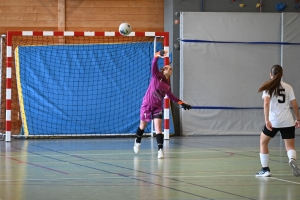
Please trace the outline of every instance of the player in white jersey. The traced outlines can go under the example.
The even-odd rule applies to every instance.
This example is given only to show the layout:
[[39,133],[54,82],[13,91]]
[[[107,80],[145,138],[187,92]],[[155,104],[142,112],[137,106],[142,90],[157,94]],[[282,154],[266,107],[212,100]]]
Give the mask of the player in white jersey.
[[[269,153],[268,144],[271,139],[280,131],[282,139],[284,140],[288,158],[289,158],[289,164],[292,169],[293,174],[296,176],[300,176],[300,170],[297,165],[296,158],[296,153],[294,144],[295,138],[295,128],[300,128],[300,119],[298,105],[297,101],[296,101],[293,89],[290,85],[282,81],[283,71],[282,67],[279,65],[274,65],[271,69],[270,75],[271,79],[263,84],[259,89],[259,92],[263,92],[262,98],[264,99],[264,109],[265,125],[261,133],[260,138],[260,159],[262,167],[261,171],[257,172],[255,176],[260,176],[267,177],[271,176],[269,165]],[[291,111],[290,106],[292,106],[294,115],[294,117]]]

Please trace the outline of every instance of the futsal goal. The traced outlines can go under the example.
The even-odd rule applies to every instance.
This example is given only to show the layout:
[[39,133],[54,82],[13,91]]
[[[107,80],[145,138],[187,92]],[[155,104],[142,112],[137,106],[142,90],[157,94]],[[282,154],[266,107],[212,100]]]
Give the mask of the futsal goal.
[[[12,137],[41,137],[45,138],[54,137],[75,137],[120,136],[134,134],[139,124],[139,111],[142,100],[149,83],[151,75],[151,63],[154,52],[164,49],[169,51],[169,32],[133,32],[128,36],[123,36],[116,32],[79,32],[67,31],[63,32],[49,31],[8,31],[6,39],[6,55],[5,126],[6,141],[10,141]],[[169,134],[168,98],[165,102],[164,130],[165,134]],[[159,67],[169,64],[169,57],[160,60]],[[150,124],[144,132],[151,132]]]

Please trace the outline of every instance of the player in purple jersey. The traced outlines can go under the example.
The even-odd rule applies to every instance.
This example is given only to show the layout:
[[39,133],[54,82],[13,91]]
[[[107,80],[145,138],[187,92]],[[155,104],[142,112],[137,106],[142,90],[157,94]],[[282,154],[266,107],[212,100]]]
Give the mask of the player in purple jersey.
[[[295,140],[295,128],[300,128],[300,120],[298,104],[295,97],[293,89],[290,85],[282,81],[283,71],[282,67],[279,65],[274,65],[271,69],[270,75],[271,79],[265,83],[259,88],[259,92],[263,92],[262,98],[264,99],[264,109],[265,125],[261,133],[260,138],[260,159],[262,167],[261,171],[257,172],[255,176],[262,177],[260,176],[267,177],[271,176],[269,165],[269,153],[268,144],[271,139],[280,131],[282,139],[284,140],[285,146],[289,160],[289,164],[292,169],[293,174],[296,176],[300,176],[300,170],[298,166],[296,161]],[[293,108],[294,116],[290,109],[290,104]]]
[[152,77],[149,86],[143,99],[140,111],[140,124],[138,128],[136,133],[136,137],[133,148],[135,153],[138,153],[140,149],[141,140],[145,129],[148,123],[153,119],[156,133],[156,138],[158,146],[158,157],[159,159],[164,157],[163,152],[163,136],[162,132],[163,110],[163,100],[166,94],[171,101],[178,103],[181,107],[185,109],[191,109],[191,106],[189,104],[185,103],[172,94],[170,84],[168,80],[172,73],[172,67],[169,65],[164,66],[160,71],[157,64],[159,57],[164,57],[167,52],[165,51],[158,51],[154,56],[151,67],[151,71]]

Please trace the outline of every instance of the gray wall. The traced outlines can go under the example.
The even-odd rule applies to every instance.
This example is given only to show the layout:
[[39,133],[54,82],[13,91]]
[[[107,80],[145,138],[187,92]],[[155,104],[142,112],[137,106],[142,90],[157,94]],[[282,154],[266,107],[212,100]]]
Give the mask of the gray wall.
[[[261,1],[253,0],[191,0],[164,0],[164,23],[165,31],[168,31],[170,34],[170,51],[173,55],[172,63],[173,69],[173,75],[171,81],[173,92],[176,96],[180,96],[180,57],[180,51],[174,48],[174,44],[179,44],[178,40],[179,36],[179,24],[174,24],[174,20],[181,18],[178,14],[181,12],[246,12],[267,13],[296,12],[300,12],[300,2],[292,1],[281,1],[287,5],[283,11],[276,10],[276,6],[280,1],[276,0],[265,0]],[[178,106],[172,103],[171,105],[174,124],[175,135],[181,135],[182,133],[180,125],[180,112]],[[261,3],[261,7],[256,8],[257,3]],[[244,4],[244,7],[240,7],[240,4]],[[294,46],[289,48],[295,48]]]
[[189,101],[196,108],[189,111],[181,111],[182,135],[233,134],[247,134],[259,135],[264,124],[263,101],[261,97],[262,93],[257,92],[262,83],[270,79],[270,68],[277,63],[283,66],[283,80],[293,87],[296,99],[300,99],[299,85],[300,81],[298,74],[300,66],[299,52],[300,36],[299,22],[300,14],[296,13],[258,13],[212,12],[182,12],[180,28],[181,47],[180,60],[180,98]]
[[[281,53],[281,45],[271,44],[266,44],[266,42],[281,42],[281,14],[277,13],[262,13],[258,14],[254,13],[214,12],[181,12],[181,32],[180,36],[182,40],[181,44],[180,65],[181,98],[200,108],[189,111],[182,111],[181,115],[182,129],[182,135],[233,134],[259,134],[264,122],[261,94],[257,92],[260,85],[269,79],[270,68],[275,64],[281,63],[280,55]],[[187,40],[204,40],[208,42],[196,42]],[[250,42],[263,42],[265,43],[253,44]]]
[[[300,7],[300,2],[296,2],[295,0],[288,0],[290,1],[284,0],[281,1],[279,0],[234,0],[234,1],[230,0],[204,0],[198,2],[204,2],[202,8],[201,6],[201,11],[206,12],[274,12],[276,13],[281,12],[276,9],[276,5],[280,2],[285,3],[287,7],[282,11],[285,12],[300,12],[300,8],[297,8],[298,4]],[[256,8],[257,3],[261,3],[262,7]],[[244,7],[240,7],[240,3],[245,5]],[[187,3],[188,0],[186,0]]]
[[[179,33],[179,28],[180,24],[174,24],[174,21],[180,19],[180,12],[185,11],[192,11],[196,12],[200,11],[202,6],[201,1],[197,0],[187,0],[189,1],[181,0],[165,0],[164,9],[164,25],[165,31],[170,33],[170,53],[172,53],[172,60],[173,74],[171,78],[172,90],[175,95],[179,98],[180,92],[179,94],[180,74],[180,62],[179,58],[180,54],[180,51],[174,48],[174,44],[179,44],[178,38],[180,38]],[[181,134],[179,106],[171,101],[171,109],[173,120],[175,135],[179,135]]]

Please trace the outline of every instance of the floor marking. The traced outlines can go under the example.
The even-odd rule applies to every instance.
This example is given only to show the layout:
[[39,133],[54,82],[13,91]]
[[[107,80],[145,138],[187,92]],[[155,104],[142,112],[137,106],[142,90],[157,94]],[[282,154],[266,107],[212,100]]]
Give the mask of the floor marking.
[[[196,176],[192,175],[194,176],[164,176],[162,177],[171,178],[195,178],[193,177],[198,178],[213,177],[256,177],[253,175],[210,175],[204,176],[206,175],[200,176]],[[290,174],[280,174],[283,176],[290,176],[288,175],[293,176]],[[274,178],[272,177],[267,177],[270,178]]]
[[[61,155],[49,154],[31,155],[26,155],[26,157],[38,157],[42,155],[42,156],[46,156],[61,157],[73,155],[93,155],[97,156],[102,155],[134,155],[132,152],[128,153],[117,153],[113,152],[115,153],[99,153],[101,154],[93,153],[86,154],[84,153],[77,154]],[[234,151],[225,151],[221,152],[213,151],[186,151],[182,152],[169,151],[166,149],[164,150],[165,154],[187,154],[194,153],[198,154],[210,152],[208,153],[223,153],[240,152],[249,152],[247,151],[242,151],[244,150],[238,151],[240,150]],[[151,150],[150,153],[140,153],[140,155],[150,155],[152,154]],[[14,158],[23,157],[25,156],[15,156],[11,155],[10,157]],[[102,151],[100,150],[95,150],[98,151]],[[93,151],[95,151],[94,149]]]
[[269,177],[269,179],[272,179],[285,182],[296,184],[300,185],[300,182],[295,182],[282,179],[275,178],[273,177]]

